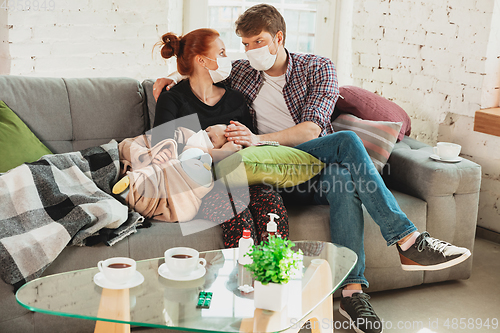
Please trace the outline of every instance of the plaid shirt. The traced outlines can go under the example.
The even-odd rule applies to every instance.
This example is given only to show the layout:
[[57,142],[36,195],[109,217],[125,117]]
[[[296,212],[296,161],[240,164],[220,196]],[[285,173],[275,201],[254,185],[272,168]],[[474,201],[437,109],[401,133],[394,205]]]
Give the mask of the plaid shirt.
[[[287,50],[288,62],[286,73],[286,83],[283,89],[283,93],[286,104],[295,123],[297,124],[307,121],[312,121],[322,129],[320,137],[334,132],[330,119],[339,94],[338,84],[334,64],[330,59],[310,54],[289,53]],[[249,61],[241,59],[233,62],[231,75],[225,82],[232,88],[243,93],[248,103],[256,131],[257,125],[253,103],[263,83],[262,74],[250,66]]]

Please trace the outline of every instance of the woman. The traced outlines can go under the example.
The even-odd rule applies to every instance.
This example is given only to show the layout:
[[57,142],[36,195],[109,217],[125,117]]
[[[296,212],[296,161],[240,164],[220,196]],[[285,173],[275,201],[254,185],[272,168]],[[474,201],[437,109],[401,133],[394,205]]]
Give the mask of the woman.
[[[225,52],[225,47],[218,32],[212,29],[198,29],[180,37],[172,33],[163,34],[160,44],[162,57],[168,59],[174,56],[177,58],[177,69],[179,73],[189,77],[171,89],[162,91],[157,102],[154,126],[156,128],[163,124],[191,114],[197,114],[202,129],[217,124],[225,124],[231,127],[230,121],[237,121],[245,125],[251,130],[253,129],[251,118],[246,102],[242,94],[226,87],[221,82],[229,76],[231,69],[231,63]],[[205,196],[198,217],[214,221],[227,221],[222,223],[224,244],[227,248],[236,247],[244,229],[249,229],[255,242],[259,243],[269,221],[268,213],[279,214],[278,231],[284,237],[288,237],[288,216],[281,197],[274,191],[264,186],[249,186],[250,203],[247,208],[234,217],[234,208],[241,212],[243,201],[229,197],[225,186],[216,186],[209,194]],[[232,142],[228,142],[220,149],[232,152],[238,152],[242,147]],[[153,139],[156,143],[161,139],[168,137],[168,131],[153,132]],[[238,197],[238,193],[232,193],[232,197]],[[180,125],[176,123],[173,127]],[[222,185],[220,181],[216,184]]]

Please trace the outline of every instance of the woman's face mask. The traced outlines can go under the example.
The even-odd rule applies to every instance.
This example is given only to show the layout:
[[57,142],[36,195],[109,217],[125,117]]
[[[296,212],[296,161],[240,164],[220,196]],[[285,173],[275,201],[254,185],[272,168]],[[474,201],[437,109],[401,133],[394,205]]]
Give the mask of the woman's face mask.
[[218,58],[216,60],[206,57],[204,58],[206,58],[212,61],[218,62],[217,63],[218,67],[216,70],[212,70],[206,67],[214,83],[217,83],[222,81],[229,77],[232,68],[231,61],[228,57],[224,57]]
[[276,34],[271,43],[267,45],[259,48],[246,51],[246,55],[249,60],[251,66],[255,69],[261,71],[265,71],[270,69],[274,64],[276,60],[278,51],[275,55],[271,54],[269,46],[275,42]]

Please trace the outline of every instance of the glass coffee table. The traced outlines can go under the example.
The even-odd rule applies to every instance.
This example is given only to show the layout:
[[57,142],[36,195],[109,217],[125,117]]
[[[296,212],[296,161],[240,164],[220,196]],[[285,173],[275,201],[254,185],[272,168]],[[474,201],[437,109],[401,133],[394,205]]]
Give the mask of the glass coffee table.
[[[298,331],[307,320],[315,331],[333,331],[333,292],[338,289],[357,261],[357,255],[347,248],[327,242],[305,241],[297,241],[295,246],[303,251],[302,272],[290,281],[288,304],[279,313],[255,308],[253,300],[253,292],[244,292],[238,287],[253,284],[251,275],[242,265],[237,264],[238,249],[229,249],[203,252],[199,255],[207,260],[206,275],[194,280],[180,281],[166,279],[158,273],[159,266],[164,263],[164,258],[156,258],[137,262],[137,269],[144,277],[144,281],[138,286],[128,289],[115,290],[102,288],[94,283],[94,276],[99,272],[97,268],[79,270],[43,277],[29,282],[20,288],[16,294],[18,302],[29,310],[53,315],[96,320],[95,332],[130,332],[130,325],[179,329],[187,331],[222,332],[265,332]],[[198,298],[200,291],[213,292],[212,300],[209,309],[197,308]]]

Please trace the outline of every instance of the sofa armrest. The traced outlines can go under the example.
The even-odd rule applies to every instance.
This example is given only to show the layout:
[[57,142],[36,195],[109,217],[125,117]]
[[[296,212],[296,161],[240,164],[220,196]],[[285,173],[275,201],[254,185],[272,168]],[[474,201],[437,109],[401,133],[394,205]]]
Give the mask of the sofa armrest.
[[405,137],[402,141],[396,144],[389,159],[383,175],[386,184],[390,187],[425,200],[431,197],[444,196],[456,194],[462,194],[479,193],[481,178],[481,166],[464,158],[460,163],[450,163],[435,161],[429,158],[432,153],[432,147],[409,137]]
[[[450,163],[435,161],[430,158],[432,147],[406,136],[402,141],[396,144],[384,172],[384,179],[388,187],[421,199],[427,202],[427,213],[426,228],[433,237],[439,238],[457,245],[473,249],[478,210],[479,196],[481,181],[481,166],[471,161],[464,159],[457,163]],[[445,274],[451,274],[446,269],[441,272],[426,272],[425,277],[425,282],[434,282],[446,279]],[[467,278],[470,271],[466,266],[472,266],[472,261],[470,260],[460,265],[456,269],[463,268],[463,278]]]

